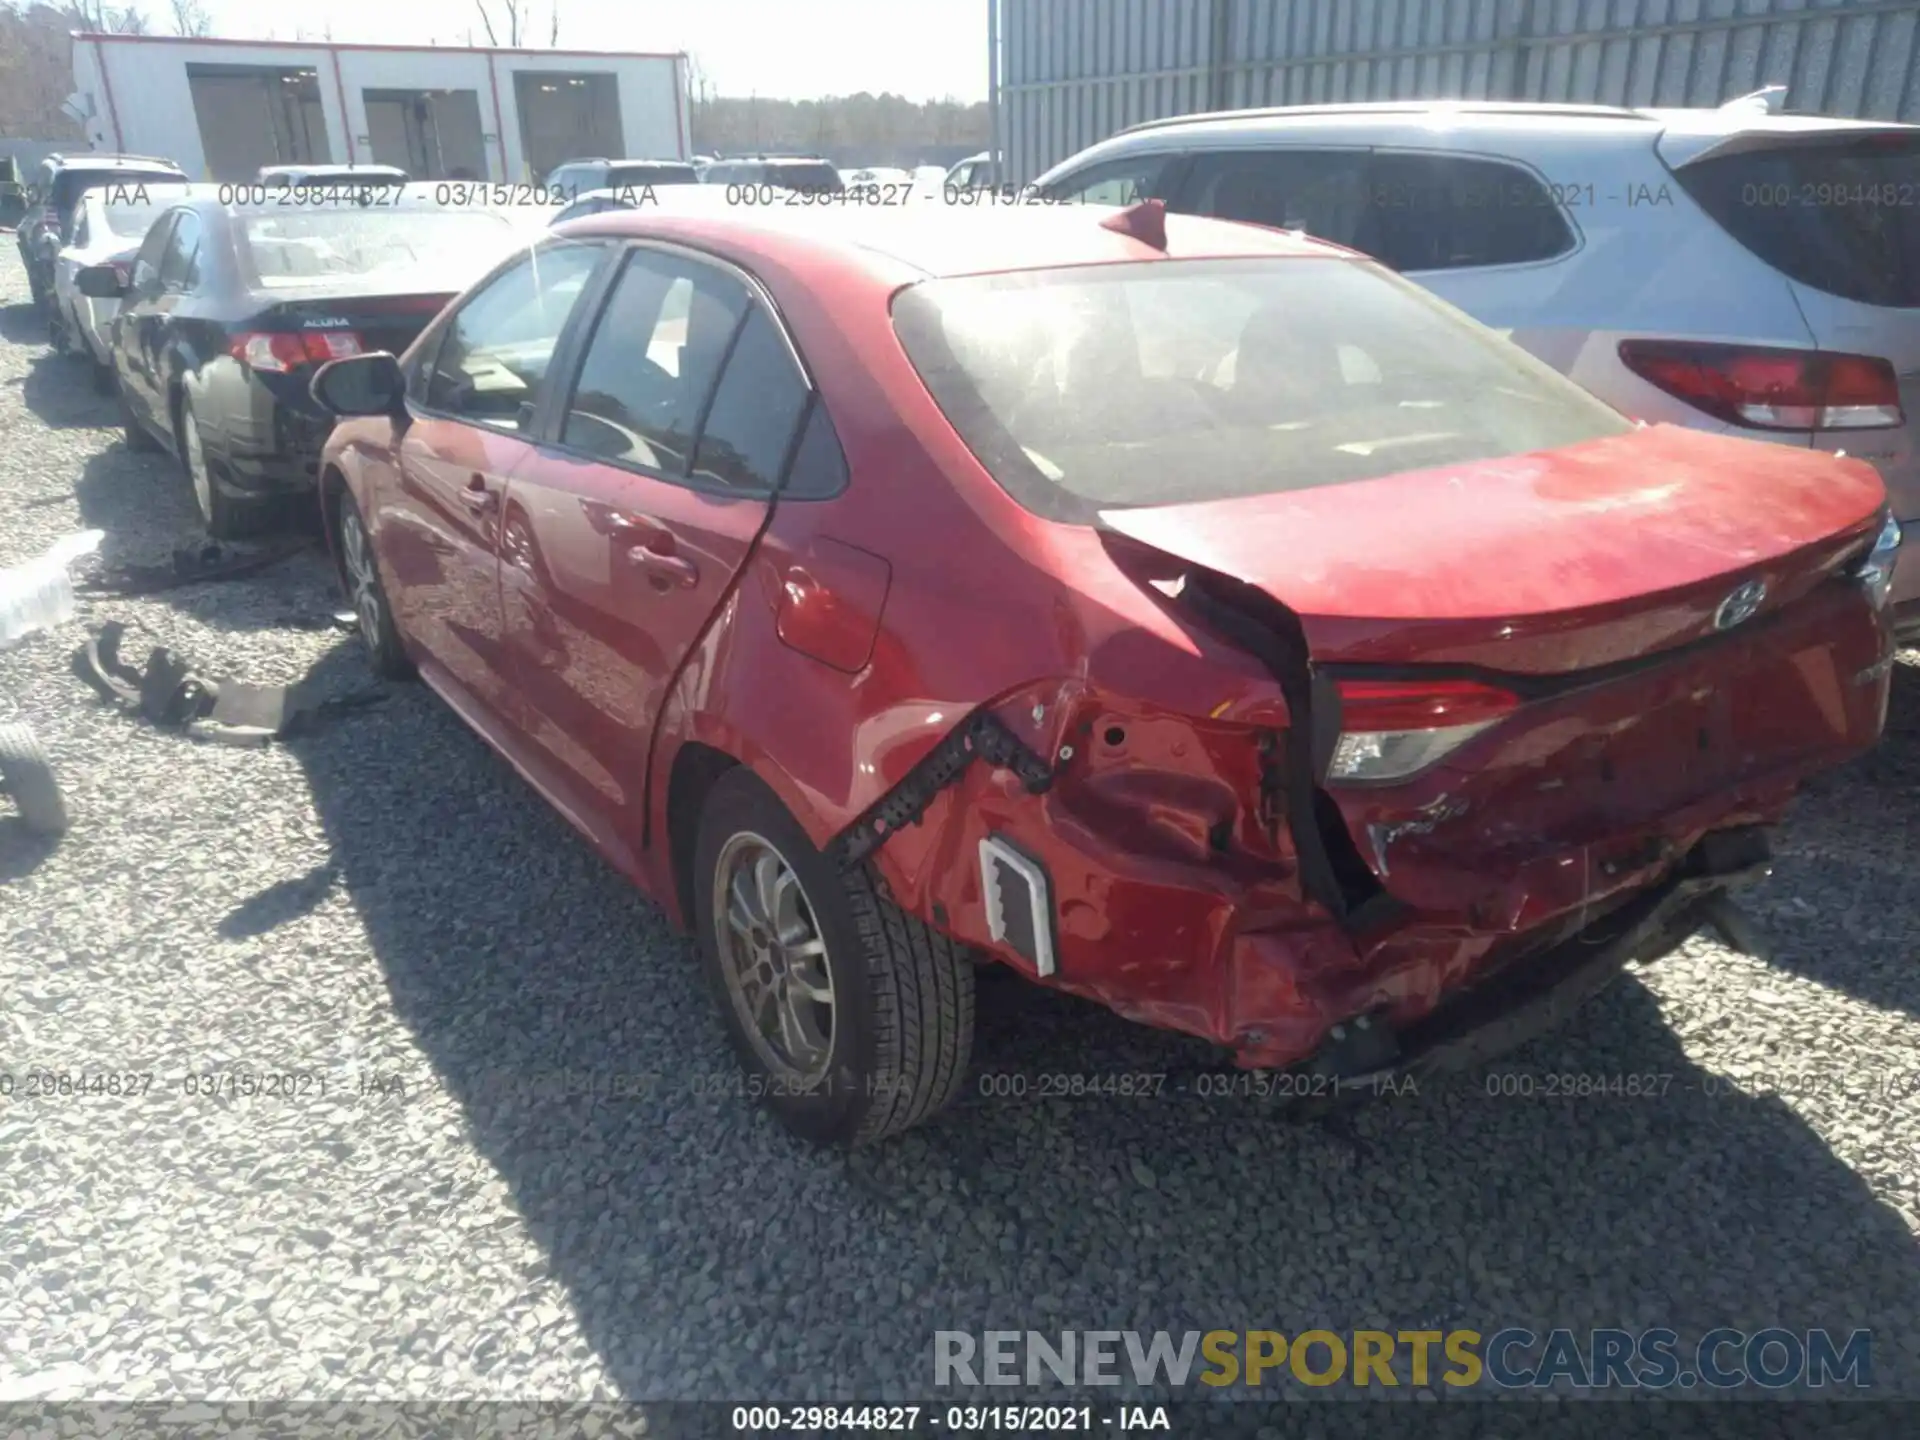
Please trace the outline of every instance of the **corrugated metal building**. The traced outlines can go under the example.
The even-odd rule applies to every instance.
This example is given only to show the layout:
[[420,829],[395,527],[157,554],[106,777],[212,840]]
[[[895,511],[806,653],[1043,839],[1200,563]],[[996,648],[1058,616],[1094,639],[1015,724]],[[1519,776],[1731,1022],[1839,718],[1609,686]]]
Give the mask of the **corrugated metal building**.
[[1920,121],[1920,0],[988,0],[994,8],[996,122],[1009,180],[1022,181],[1125,126],[1164,116],[1223,108],[1414,98],[1498,99],[1665,106],[1713,105],[1772,83],[1787,84],[1789,110]]

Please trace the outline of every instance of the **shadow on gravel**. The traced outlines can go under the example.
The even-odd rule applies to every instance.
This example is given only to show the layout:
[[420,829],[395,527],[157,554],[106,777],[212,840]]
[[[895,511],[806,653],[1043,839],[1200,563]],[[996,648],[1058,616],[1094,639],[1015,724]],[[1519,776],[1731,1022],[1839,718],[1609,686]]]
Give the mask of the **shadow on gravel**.
[[1920,749],[1920,663],[1896,666],[1885,737],[1880,748],[1803,799],[1784,833],[1785,846],[1767,894],[1774,902],[1763,918],[1773,942],[1774,964],[1878,1007],[1920,1016],[1920,963],[1916,963],[1917,938],[1908,918],[1920,910]]
[[92,389],[92,365],[82,358],[57,356],[48,345],[47,321],[28,305],[13,305],[0,310],[0,337],[19,344],[40,346],[19,383],[25,406],[47,427],[58,430],[78,428],[119,428],[117,406],[112,397],[103,397]]
[[[1004,978],[984,984],[974,1074],[963,1100],[930,1127],[850,1159],[809,1151],[735,1093],[734,1071],[688,946],[432,696],[415,685],[373,715],[296,743],[338,869],[384,970],[394,1005],[465,1112],[474,1142],[506,1181],[549,1275],[565,1283],[597,1355],[630,1398],[927,1399],[935,1330],[1435,1328],[1671,1326],[1691,1339],[1712,1326],[1875,1329],[1878,1384],[1901,1385],[1900,1346],[1920,1322],[1920,1268],[1907,1226],[1784,1104],[1729,1093],[1689,1062],[1647,989],[1629,978],[1592,1003],[1572,1027],[1485,1073],[1374,1105],[1339,1123],[1290,1122],[1268,1102],[1196,1079],[1201,1047]],[[1038,1099],[1047,1076],[1168,1076],[1150,1098]],[[1547,1075],[1639,1075],[1640,1098],[1546,1099]],[[422,1204],[439,1177],[418,1176]]]
[[59,837],[45,835],[34,832],[15,814],[11,813],[11,799],[0,798],[0,831],[0,884],[25,877],[51,856],[59,846]]

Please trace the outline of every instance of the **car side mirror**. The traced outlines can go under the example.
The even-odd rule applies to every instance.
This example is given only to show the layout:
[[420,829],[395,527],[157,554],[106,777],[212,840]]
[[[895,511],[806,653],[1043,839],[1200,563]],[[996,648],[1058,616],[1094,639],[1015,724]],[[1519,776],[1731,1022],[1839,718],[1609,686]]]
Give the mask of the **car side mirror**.
[[376,352],[333,360],[321,365],[310,383],[310,393],[315,402],[333,416],[344,417],[386,415],[398,421],[406,417],[406,379],[397,359],[389,352]]
[[90,298],[111,299],[123,297],[128,291],[128,284],[112,264],[98,264],[84,267],[77,272],[75,282],[80,293]]

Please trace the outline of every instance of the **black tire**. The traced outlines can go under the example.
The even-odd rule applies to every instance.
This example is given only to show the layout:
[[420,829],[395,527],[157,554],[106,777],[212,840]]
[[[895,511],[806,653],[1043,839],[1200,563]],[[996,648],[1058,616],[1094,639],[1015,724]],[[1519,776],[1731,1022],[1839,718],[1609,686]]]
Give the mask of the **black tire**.
[[69,827],[70,819],[64,798],[47,756],[31,728],[22,723],[0,724],[0,782],[12,797],[22,820],[30,830],[43,835],[62,835]]
[[175,434],[176,448],[182,471],[194,492],[196,503],[209,536],[217,541],[246,538],[261,528],[266,507],[238,500],[221,488],[213,475],[190,399],[183,395],[177,401]]
[[155,453],[161,448],[159,442],[136,418],[123,386],[116,376],[114,386],[123,433],[123,441],[129,451],[141,453]]
[[[376,554],[363,517],[351,493],[342,487],[332,514],[334,549],[340,558],[343,585],[357,617],[359,633],[367,649],[369,664],[375,674],[384,679],[406,679],[415,673],[395,623],[392,607],[380,578]],[[347,558],[354,526],[362,537],[367,566],[366,582],[371,592],[371,607],[366,604],[357,579],[356,566]]]
[[[695,848],[695,910],[690,918],[714,994],[749,1085],[788,1130],[811,1142],[851,1149],[900,1133],[930,1118],[959,1093],[968,1072],[974,1023],[975,975],[969,952],[882,897],[865,868],[843,876],[817,849],[771,789],[748,769],[739,766],[717,780],[706,798]],[[820,1080],[804,1086],[769,1066],[759,1053],[728,983],[722,927],[714,902],[720,862],[736,838],[757,837],[771,846],[796,876],[818,935],[825,944],[824,962],[835,994],[828,1063]]]

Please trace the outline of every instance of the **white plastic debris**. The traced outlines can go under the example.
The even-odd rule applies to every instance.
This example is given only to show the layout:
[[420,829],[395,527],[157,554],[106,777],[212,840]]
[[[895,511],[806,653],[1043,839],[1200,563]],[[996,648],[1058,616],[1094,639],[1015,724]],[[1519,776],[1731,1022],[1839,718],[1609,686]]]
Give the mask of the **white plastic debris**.
[[60,539],[41,556],[24,564],[0,570],[0,645],[9,644],[36,631],[57,626],[73,614],[76,601],[68,568],[74,560],[95,552],[105,535],[98,529],[74,533]]

